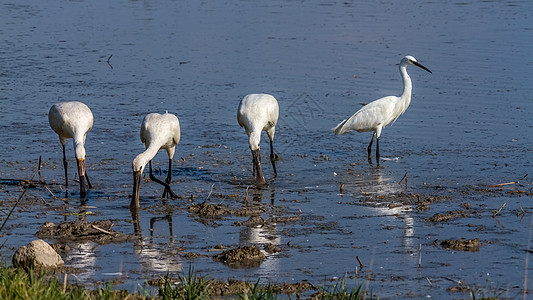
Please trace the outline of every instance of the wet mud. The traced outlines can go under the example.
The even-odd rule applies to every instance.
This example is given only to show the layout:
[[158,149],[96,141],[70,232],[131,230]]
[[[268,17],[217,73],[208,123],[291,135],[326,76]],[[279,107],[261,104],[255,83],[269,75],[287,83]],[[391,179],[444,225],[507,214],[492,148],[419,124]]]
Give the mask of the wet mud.
[[478,252],[480,247],[480,243],[479,238],[475,238],[475,239],[466,240],[462,239],[458,240],[445,240],[440,243],[440,247],[441,246],[447,249],[474,252]]
[[118,243],[132,241],[136,239],[135,235],[118,232],[112,229],[114,223],[110,220],[100,220],[91,222],[83,221],[63,222],[56,224],[49,222],[43,224],[35,234],[37,237],[56,240],[63,243],[72,242],[84,242],[91,241],[99,244]]
[[222,262],[227,265],[233,268],[247,268],[258,267],[265,258],[265,256],[257,246],[254,245],[250,246],[245,246],[227,250],[225,250],[221,253],[212,257],[216,261]]
[[[234,228],[246,233],[261,232],[266,233],[262,238],[236,244],[226,241],[204,247],[193,246],[193,242],[184,235],[173,249],[174,257],[185,263],[202,265],[209,259],[234,271],[259,269],[274,258],[295,259],[302,254],[309,254],[326,249],[344,249],[335,241],[327,241],[311,244],[304,242],[302,238],[333,235],[349,239],[358,230],[346,228],[346,221],[351,222],[365,216],[347,216],[343,219],[332,219],[320,213],[306,213],[294,208],[309,202],[304,195],[310,194],[308,187],[294,190],[297,196],[291,199],[280,199],[275,206],[269,201],[254,201],[251,194],[258,193],[270,197],[268,192],[252,189],[247,186],[239,186],[235,191],[211,193],[209,186],[197,194],[210,195],[209,199],[201,201],[184,195],[170,206],[160,200],[140,211],[140,216],[151,210],[160,214],[183,214],[194,222],[210,228]],[[482,224],[489,220],[512,217],[520,219],[531,209],[525,203],[520,210],[509,211],[507,207],[487,207],[481,200],[486,197],[505,196],[516,200],[533,196],[525,185],[504,188],[463,187],[459,189],[435,189],[434,193],[399,192],[384,195],[360,193],[358,198],[347,201],[345,193],[335,205],[346,208],[354,206],[387,212],[393,219],[404,220],[407,212],[423,223],[445,226],[459,222],[467,229],[457,236],[442,233],[434,237],[434,241],[421,244],[423,249],[434,251],[457,251],[477,254],[499,242],[496,236],[490,234],[495,230]],[[66,218],[77,218],[82,220],[40,223],[33,235],[52,241],[54,249],[63,256],[71,256],[79,243],[91,242],[102,245],[139,243],[139,240],[152,241],[152,235],[159,231],[157,224],[172,223],[172,217],[157,217],[152,220],[149,237],[141,232],[123,233],[125,224],[132,224],[128,218],[112,220],[96,216],[100,220],[92,221],[83,220],[93,217],[89,212],[95,209],[84,205],[80,213],[65,213]],[[348,279],[362,278],[366,281],[384,285],[407,280],[382,278],[372,270],[370,259],[364,255],[368,246],[355,240],[349,247],[356,250],[359,268],[357,272],[347,272]],[[311,282],[303,280],[296,283],[260,280],[276,292],[289,295],[302,294],[308,299],[320,298],[320,280]],[[27,188],[28,200],[21,203],[21,209],[30,210],[37,203],[44,204],[35,195],[47,195],[59,187],[41,182],[30,184],[25,181],[17,184],[5,183],[0,186],[7,191]],[[213,297],[230,297],[251,288],[256,280],[210,279],[209,292]],[[448,293],[466,293],[483,287],[470,282],[456,283],[446,278],[439,279],[433,278],[432,284],[443,285]],[[62,211],[67,207],[64,201],[70,198],[58,198],[46,202],[49,212]],[[378,224],[380,234],[396,231],[404,226],[388,222]],[[78,276],[87,272],[87,268],[65,266],[65,270]],[[155,287],[161,284],[158,276],[150,276],[149,283]],[[12,197],[3,201],[6,208],[15,203],[17,192]],[[142,247],[141,253],[145,252],[154,244],[151,242]],[[413,246],[409,253],[417,256],[418,250]],[[279,242],[279,236],[285,237],[285,242]],[[168,245],[164,243],[157,247],[163,249]],[[305,274],[312,275],[315,271],[310,270]],[[344,186],[344,193],[351,192]],[[117,224],[121,230],[114,230]],[[247,191],[250,197],[246,202]],[[427,259],[427,252],[422,259]],[[429,258],[434,262],[439,260]]]

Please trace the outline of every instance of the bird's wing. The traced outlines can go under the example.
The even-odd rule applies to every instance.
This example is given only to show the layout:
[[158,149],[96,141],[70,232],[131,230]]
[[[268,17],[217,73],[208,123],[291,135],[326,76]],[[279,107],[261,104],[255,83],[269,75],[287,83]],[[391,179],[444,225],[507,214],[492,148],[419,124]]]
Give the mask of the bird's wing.
[[389,122],[387,122],[394,109],[394,97],[385,97],[374,101],[364,106],[360,109],[348,119],[345,120],[338,124],[333,130],[335,134],[344,134],[353,131],[364,132],[373,131],[379,125],[385,126]]
[[179,142],[181,137],[181,130],[179,120],[177,116],[172,114],[169,114],[172,121],[171,120],[173,136],[173,141],[176,146]]
[[336,135],[341,134],[347,133],[343,131],[344,124],[346,123],[347,119],[344,119],[343,121],[339,123],[336,127],[332,128],[332,130]]
[[147,142],[148,142],[150,138],[147,124],[148,122],[148,116],[145,116],[141,125],[140,132],[140,138],[142,143],[145,144],[146,148],[148,146]]

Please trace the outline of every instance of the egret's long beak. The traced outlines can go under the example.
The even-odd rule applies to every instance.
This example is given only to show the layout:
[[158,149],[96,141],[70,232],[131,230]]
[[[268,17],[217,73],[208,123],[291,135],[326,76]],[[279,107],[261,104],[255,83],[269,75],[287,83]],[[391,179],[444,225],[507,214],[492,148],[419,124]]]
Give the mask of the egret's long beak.
[[255,149],[257,150],[252,150],[253,162],[253,166],[256,173],[256,184],[259,185],[267,185],[267,183],[265,179],[264,178],[261,166],[261,162],[260,151],[259,149]]
[[413,62],[414,65],[423,69],[429,72],[430,73],[432,73],[430,70],[421,64],[417,62]]
[[140,205],[139,204],[139,193],[142,171],[133,171],[133,188],[132,197],[130,205],[130,209],[139,209]]
[[78,171],[80,186],[80,197],[85,197],[86,193],[85,180],[85,159],[77,159],[77,163]]

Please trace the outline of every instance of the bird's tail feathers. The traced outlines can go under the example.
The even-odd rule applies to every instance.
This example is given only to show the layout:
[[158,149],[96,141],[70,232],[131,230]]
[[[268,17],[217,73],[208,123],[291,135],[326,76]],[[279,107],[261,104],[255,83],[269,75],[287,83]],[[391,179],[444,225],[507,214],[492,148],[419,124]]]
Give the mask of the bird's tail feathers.
[[336,126],[337,127],[332,128],[332,132],[333,131],[335,135],[337,135],[345,133],[343,130],[343,126],[344,126],[348,119],[346,119],[344,120]]

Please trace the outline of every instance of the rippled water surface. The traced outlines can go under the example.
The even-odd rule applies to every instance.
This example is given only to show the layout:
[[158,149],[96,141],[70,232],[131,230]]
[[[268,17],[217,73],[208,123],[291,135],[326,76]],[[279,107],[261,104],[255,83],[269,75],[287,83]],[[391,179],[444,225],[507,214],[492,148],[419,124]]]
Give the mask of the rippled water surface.
[[[0,5],[0,108],[0,201],[12,204],[22,190],[6,179],[36,179],[38,160],[42,157],[41,178],[48,186],[29,189],[3,232],[1,256],[6,263],[18,247],[30,242],[43,222],[74,221],[77,213],[91,211],[86,220],[113,219],[116,230],[133,234],[129,202],[131,191],[131,160],[144,149],[138,134],[143,116],[150,112],[174,112],[180,119],[182,137],[175,154],[172,187],[181,199],[162,201],[160,185],[142,182],[140,221],[142,241],[117,244],[78,244],[64,258],[67,265],[85,270],[72,279],[87,283],[117,279],[116,287],[135,291],[147,279],[180,274],[192,264],[200,274],[215,277],[290,283],[307,280],[320,287],[326,279],[348,276],[350,285],[364,281],[373,294],[383,298],[470,298],[469,293],[453,293],[450,289],[462,284],[476,289],[478,296],[527,297],[522,291],[532,292],[533,267],[530,263],[533,202],[530,177],[533,163],[533,26],[533,1],[404,2],[312,1],[97,1],[3,1]],[[48,125],[47,113],[52,103],[81,100],[91,108],[96,121],[86,140],[88,171],[94,186],[83,206],[75,188],[65,197],[60,143]],[[382,162],[370,164],[365,154],[371,133],[334,136],[330,129],[356,111],[362,103],[402,92],[397,64],[404,55],[413,55],[434,74],[412,67],[407,68],[414,84],[412,104],[393,126],[384,128],[380,144]],[[276,180],[266,157],[269,145],[265,134],[262,143],[264,172],[271,185],[261,191],[252,186],[251,161],[246,135],[236,122],[236,106],[246,93],[267,92],[278,98],[281,116],[276,129],[275,148],[280,157]],[[257,227],[239,226],[247,217],[230,216],[202,223],[185,209],[189,204],[205,202],[243,208],[248,185],[250,204],[264,209],[263,219],[279,216],[298,216],[300,221]],[[234,269],[212,260],[210,249],[219,244],[229,246],[274,243],[282,252],[268,255],[259,267]],[[393,203],[397,193],[445,196],[445,200],[432,204],[428,211]],[[434,240],[480,238],[479,252],[445,250]],[[438,223],[424,221],[433,214],[462,209],[467,201],[474,212],[466,217]],[[166,171],[166,155],[163,151],[154,158],[155,169]],[[67,145],[70,173],[74,178],[74,155],[70,140]],[[489,185],[519,181],[500,190]],[[208,256],[189,260],[184,253],[195,253]],[[505,206],[496,217],[491,217],[505,202]],[[422,250],[422,263],[419,269],[419,246]],[[361,270],[356,258],[365,264]]]

